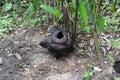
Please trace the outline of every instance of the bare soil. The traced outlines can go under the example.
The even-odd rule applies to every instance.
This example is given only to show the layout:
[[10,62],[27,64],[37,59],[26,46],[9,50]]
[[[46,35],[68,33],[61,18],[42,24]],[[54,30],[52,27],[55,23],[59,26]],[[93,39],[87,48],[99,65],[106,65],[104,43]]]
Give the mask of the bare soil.
[[[93,64],[97,69],[93,69],[95,72],[91,80],[115,80],[116,76],[117,77],[116,73],[112,67],[113,65],[108,58],[108,54],[112,55],[117,59],[120,59],[119,56],[119,50],[112,50],[112,49],[108,51],[104,48],[106,52],[103,51],[105,55],[103,59],[104,60],[98,60],[95,52],[95,49],[87,52],[83,54],[78,54],[78,49],[80,48],[76,48],[76,49],[70,56],[61,58],[56,60],[56,58],[52,56],[48,50],[39,46],[39,41],[43,38],[44,38],[46,33],[46,29],[43,28],[45,27],[38,27],[40,28],[29,29],[31,30],[25,29],[18,31],[16,31],[12,34],[5,40],[0,43],[0,80],[84,80],[83,76],[83,72],[87,69],[87,65],[89,64]],[[79,45],[82,45],[80,41]],[[88,55],[92,55],[93,56],[88,56]]]

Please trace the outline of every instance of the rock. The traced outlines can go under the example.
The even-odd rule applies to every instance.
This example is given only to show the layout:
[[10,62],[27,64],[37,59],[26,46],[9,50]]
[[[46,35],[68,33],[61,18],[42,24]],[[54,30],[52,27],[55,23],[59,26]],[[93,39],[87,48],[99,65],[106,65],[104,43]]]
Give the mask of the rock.
[[25,77],[25,79],[23,80],[33,80],[33,79],[36,75],[34,71],[35,70],[28,69],[30,68],[25,68],[25,72],[24,70],[23,74]]
[[55,73],[57,74],[52,74],[44,80],[74,80],[74,79],[71,73],[69,72],[60,74]]
[[22,59],[21,55],[17,53],[15,53],[15,57],[20,60]]
[[106,56],[107,52],[105,48],[104,47],[100,47],[100,48],[102,52],[103,56]]
[[96,71],[101,72],[103,70],[101,68],[94,66],[93,65],[93,69]]
[[45,48],[46,48],[56,56],[54,57],[60,58],[58,57],[65,56],[69,55],[69,54],[73,49],[73,42],[70,35],[68,34],[63,30],[59,30],[53,29],[51,33],[52,35],[47,38],[42,40],[43,41],[40,41],[39,45]]
[[0,57],[0,65],[4,64],[3,63],[3,57]]
[[90,38],[90,45],[93,46],[94,44],[94,39],[92,38]]

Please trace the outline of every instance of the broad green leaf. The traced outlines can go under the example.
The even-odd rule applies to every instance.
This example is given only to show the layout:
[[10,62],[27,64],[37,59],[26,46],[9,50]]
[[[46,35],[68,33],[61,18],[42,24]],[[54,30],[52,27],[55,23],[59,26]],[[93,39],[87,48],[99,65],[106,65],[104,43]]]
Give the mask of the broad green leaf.
[[120,48],[120,43],[117,43],[113,45],[114,47],[119,48]]
[[71,0],[74,5],[76,1],[77,0]]
[[118,38],[116,39],[115,40],[116,43],[120,42],[120,38]]
[[75,14],[76,10],[75,5],[71,5],[72,17],[75,18]]
[[45,0],[40,0],[41,4],[44,4],[45,2]]
[[103,32],[104,30],[105,25],[104,27],[105,22],[105,19],[102,17],[104,16],[98,15],[97,20],[97,27],[99,32]]
[[83,3],[81,1],[79,4],[79,10],[78,15],[80,15],[83,20],[87,26],[88,22],[88,17],[86,9]]
[[95,71],[92,71],[88,74],[91,76],[93,76],[94,72]]
[[89,17],[89,21],[93,24],[94,24],[94,21],[95,17],[94,19],[95,16],[92,10],[92,7],[91,6],[86,4],[85,6]]
[[117,6],[118,0],[113,0],[113,4],[112,2],[111,8],[114,14],[116,12],[116,8]]
[[33,0],[33,10],[36,12],[38,8],[38,0]]
[[79,27],[79,28],[83,29],[85,29],[83,28],[87,26],[83,23],[78,22],[80,23],[78,23]]
[[79,24],[78,22],[79,28],[83,29],[86,33],[90,33],[91,31],[90,32],[91,28],[90,27],[85,25],[85,24],[79,22]]
[[41,8],[47,12],[51,14],[54,14],[55,12],[55,10],[53,8],[46,5],[40,5]]
[[92,29],[88,26],[84,27],[84,30],[88,33],[90,33],[90,29]]
[[113,46],[119,48],[120,48],[120,38],[118,38],[114,40]]
[[116,39],[110,39],[110,43],[111,43],[113,47],[120,48],[120,38]]
[[59,18],[59,21],[63,16],[63,14],[61,14]]
[[54,13],[55,17],[59,19],[61,14],[60,10],[56,10]]
[[12,8],[12,3],[6,3],[3,7],[3,9],[2,10],[6,12],[7,11],[11,10]]

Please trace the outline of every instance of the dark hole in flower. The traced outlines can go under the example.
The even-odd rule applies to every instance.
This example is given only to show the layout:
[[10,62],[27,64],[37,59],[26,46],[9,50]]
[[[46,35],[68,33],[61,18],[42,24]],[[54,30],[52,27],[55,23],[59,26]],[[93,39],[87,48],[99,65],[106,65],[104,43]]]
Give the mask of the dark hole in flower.
[[58,39],[64,38],[62,37],[64,36],[62,32],[60,31],[57,36]]

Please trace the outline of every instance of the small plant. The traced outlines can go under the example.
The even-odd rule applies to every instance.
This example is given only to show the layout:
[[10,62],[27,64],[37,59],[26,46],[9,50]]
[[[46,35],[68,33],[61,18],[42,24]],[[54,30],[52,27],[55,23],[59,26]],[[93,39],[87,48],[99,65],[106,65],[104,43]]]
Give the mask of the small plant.
[[120,38],[115,39],[113,38],[111,39],[110,40],[110,44],[112,44],[112,46],[116,48],[120,48]]
[[4,37],[3,36],[3,33],[6,33],[13,30],[12,24],[11,26],[13,20],[11,19],[13,18],[10,18],[8,19],[9,16],[5,16],[1,17],[0,15],[0,36]]
[[85,51],[83,49],[79,49],[78,52],[78,54],[81,54]]
[[85,79],[86,80],[91,80],[91,79],[94,74],[94,70],[91,69],[93,69],[93,65],[91,63],[90,65],[89,63],[88,68],[87,70],[83,72],[83,76]]
[[120,80],[120,77],[116,77],[118,78],[115,78],[115,80]]
[[112,57],[114,56],[109,55],[108,57],[111,62],[114,63],[115,61],[116,60]]
[[54,15],[57,20],[61,20],[60,19],[62,16],[61,12],[59,11],[61,10],[53,9],[53,8],[46,5],[40,5],[40,7],[48,13],[49,13],[53,15]]
[[36,26],[36,24],[40,21],[40,17],[37,16],[39,15],[35,16],[34,17],[34,13],[32,9],[32,3],[31,1],[23,2],[27,0],[21,0],[23,1],[19,0],[5,0],[2,6],[0,6],[0,37],[4,37],[5,36],[4,34],[8,33],[14,30],[14,29],[18,29],[22,27],[25,27],[27,24],[27,28],[31,28],[32,25],[32,27]]

